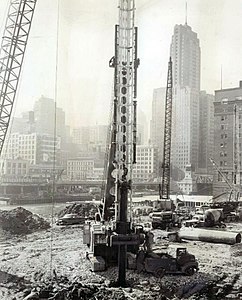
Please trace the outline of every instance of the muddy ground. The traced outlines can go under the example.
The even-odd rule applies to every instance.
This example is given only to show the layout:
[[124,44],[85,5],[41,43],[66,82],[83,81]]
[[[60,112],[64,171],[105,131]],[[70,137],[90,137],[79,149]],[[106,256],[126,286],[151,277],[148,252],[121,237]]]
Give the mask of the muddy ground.
[[[191,241],[181,243],[171,243],[159,238],[162,231],[154,230],[156,246],[165,249],[170,253],[174,253],[176,247],[183,246],[187,247],[188,251],[195,255],[199,262],[199,272],[190,277],[178,275],[167,275],[160,279],[144,273],[140,274],[131,270],[127,270],[127,278],[130,286],[124,289],[111,287],[117,277],[117,268],[112,268],[104,272],[94,273],[90,270],[90,263],[86,258],[87,247],[82,242],[82,226],[78,225],[65,227],[54,225],[51,229],[20,236],[4,232],[0,233],[1,238],[0,259],[0,299],[6,300],[23,299],[147,299],[242,299],[242,243],[234,246]],[[230,230],[234,228],[238,231],[242,231],[242,224],[230,224]],[[45,297],[42,290],[49,290]]]

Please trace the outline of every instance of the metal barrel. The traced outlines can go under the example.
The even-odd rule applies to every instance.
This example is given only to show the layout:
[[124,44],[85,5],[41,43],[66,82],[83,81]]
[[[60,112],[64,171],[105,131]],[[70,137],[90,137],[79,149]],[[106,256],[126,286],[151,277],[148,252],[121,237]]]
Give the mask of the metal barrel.
[[202,229],[192,228],[190,229],[181,229],[178,234],[179,238],[183,239],[192,240],[196,240],[206,242],[219,243],[228,244],[232,245],[241,242],[241,234],[237,232],[223,231],[216,230]]

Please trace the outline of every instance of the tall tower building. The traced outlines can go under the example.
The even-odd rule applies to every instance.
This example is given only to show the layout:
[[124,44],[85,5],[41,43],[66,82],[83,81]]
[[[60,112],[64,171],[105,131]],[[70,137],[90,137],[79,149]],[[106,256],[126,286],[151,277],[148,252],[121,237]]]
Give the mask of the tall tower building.
[[170,49],[173,65],[173,86],[174,88],[172,138],[172,161],[173,165],[185,171],[186,166],[191,164],[193,169],[197,169],[198,165],[199,132],[199,102],[200,80],[200,51],[199,40],[196,33],[192,31],[191,27],[186,24],[184,25],[177,25],[175,26]]

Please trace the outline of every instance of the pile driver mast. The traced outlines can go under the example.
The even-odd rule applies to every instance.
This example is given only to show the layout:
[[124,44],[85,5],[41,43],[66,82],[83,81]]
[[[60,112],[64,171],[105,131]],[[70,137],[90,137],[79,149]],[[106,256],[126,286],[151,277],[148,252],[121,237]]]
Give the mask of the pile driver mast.
[[1,153],[6,136],[15,99],[25,52],[33,16],[37,0],[11,0],[10,3],[1,45],[0,54],[0,155]]
[[[100,211],[97,219],[100,223],[91,224],[84,234],[84,242],[90,245],[91,252],[94,257],[103,257],[107,266],[112,261],[117,262],[119,267],[118,284],[122,286],[126,286],[126,281],[127,249],[135,252],[137,248],[143,241],[141,235],[135,231],[132,223],[131,202],[131,198],[132,173],[133,165],[136,161],[136,134],[137,126],[136,122],[137,104],[136,100],[137,70],[139,63],[137,56],[137,27],[134,26],[135,8],[134,0],[119,0],[119,24],[115,26],[115,54],[109,62],[109,66],[114,68],[114,88],[113,111],[113,117],[108,161],[106,185],[104,194],[104,198],[101,204]],[[128,209],[128,202],[130,202],[130,209]]]

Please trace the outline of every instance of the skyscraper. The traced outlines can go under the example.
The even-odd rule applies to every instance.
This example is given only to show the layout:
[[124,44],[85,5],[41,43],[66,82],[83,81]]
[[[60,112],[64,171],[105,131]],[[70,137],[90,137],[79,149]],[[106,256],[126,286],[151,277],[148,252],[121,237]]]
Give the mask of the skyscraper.
[[191,27],[186,24],[184,25],[177,25],[175,26],[170,49],[173,65],[173,85],[174,89],[173,106],[172,148],[172,161],[173,165],[185,171],[186,165],[192,164],[192,168],[197,169],[198,165],[199,132],[199,102],[200,80],[200,50],[199,41],[196,33],[192,31]]

